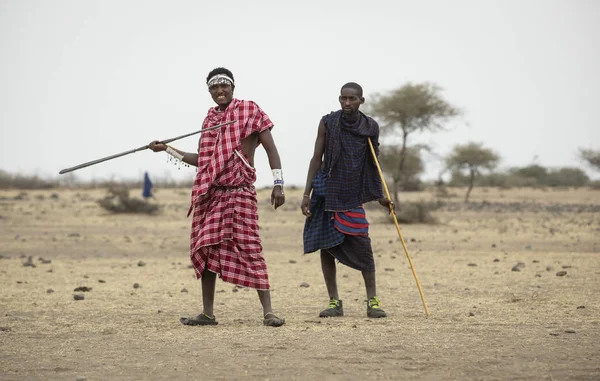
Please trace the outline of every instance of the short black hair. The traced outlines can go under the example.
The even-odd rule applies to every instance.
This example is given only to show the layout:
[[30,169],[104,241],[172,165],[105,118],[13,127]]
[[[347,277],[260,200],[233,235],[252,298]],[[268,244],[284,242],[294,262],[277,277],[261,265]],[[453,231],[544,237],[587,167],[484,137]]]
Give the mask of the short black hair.
[[231,78],[234,82],[235,80],[233,74],[229,69],[222,67],[218,67],[210,71],[206,79],[206,83],[208,84],[208,81],[214,76],[218,74],[224,74]]
[[357,83],[353,82],[349,82],[345,84],[344,84],[341,89],[340,91],[344,89],[345,88],[350,88],[354,89],[358,91],[360,97],[364,96],[363,95],[363,90],[361,86]]

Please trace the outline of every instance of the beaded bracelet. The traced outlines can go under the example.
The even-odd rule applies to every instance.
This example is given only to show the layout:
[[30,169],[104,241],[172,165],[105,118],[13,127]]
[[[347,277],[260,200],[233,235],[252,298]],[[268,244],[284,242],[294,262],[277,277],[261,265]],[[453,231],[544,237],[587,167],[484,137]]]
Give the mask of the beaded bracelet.
[[283,187],[284,183],[283,178],[283,173],[282,169],[272,169],[273,178],[274,182],[274,185],[278,185],[282,187]]
[[170,162],[172,157],[173,158],[177,159],[176,163],[175,163],[178,167],[178,169],[181,169],[181,163],[185,164],[184,165],[184,166],[189,167],[189,165],[183,161],[184,157],[185,156],[181,154],[171,147],[169,146],[168,145],[166,151],[169,156],[169,160]]
[[184,156],[185,155],[182,155],[170,146],[167,146],[166,152],[177,159],[181,161],[183,160]]

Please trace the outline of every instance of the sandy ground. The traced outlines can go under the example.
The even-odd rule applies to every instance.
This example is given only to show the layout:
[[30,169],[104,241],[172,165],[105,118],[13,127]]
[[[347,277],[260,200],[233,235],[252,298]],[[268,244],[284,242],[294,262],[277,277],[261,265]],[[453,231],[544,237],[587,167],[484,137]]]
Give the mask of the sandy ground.
[[[215,311],[220,324],[214,327],[190,327],[179,324],[179,317],[198,314],[201,303],[200,284],[189,265],[188,243],[190,219],[186,219],[188,189],[157,190],[157,201],[164,209],[156,216],[116,215],[105,212],[95,202],[106,190],[64,190],[0,192],[0,380],[238,380],[358,380],[369,379],[454,380],[600,380],[600,192],[588,190],[512,190],[474,189],[470,206],[461,204],[463,190],[452,190],[458,197],[439,199],[446,204],[434,213],[439,222],[435,225],[401,225],[431,313],[427,319],[414,280],[394,226],[378,205],[369,205],[368,213],[378,272],[378,292],[389,317],[375,321],[366,317],[365,294],[360,272],[338,266],[339,287],[347,316],[335,319],[318,319],[318,312],[328,304],[317,253],[302,256],[303,217],[298,209],[302,192],[289,190],[287,204],[275,212],[268,206],[268,191],[259,191],[261,233],[270,274],[274,308],[286,318],[287,325],[278,329],[261,326],[261,310],[256,293],[218,280]],[[436,200],[433,192],[403,194],[403,200]],[[89,292],[74,292],[76,287],[91,287]],[[74,301],[74,294],[83,294],[86,300]],[[34,266],[24,266],[30,255]],[[511,270],[520,261],[519,271]]]

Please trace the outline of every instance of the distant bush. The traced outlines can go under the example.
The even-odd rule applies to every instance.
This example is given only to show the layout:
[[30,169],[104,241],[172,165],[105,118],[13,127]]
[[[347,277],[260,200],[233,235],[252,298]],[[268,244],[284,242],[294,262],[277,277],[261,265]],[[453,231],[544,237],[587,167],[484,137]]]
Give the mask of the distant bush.
[[[60,175],[54,178],[46,179],[36,175],[13,174],[0,169],[0,189],[12,189],[31,190],[42,189],[65,188],[97,189],[100,188],[126,188],[131,189],[143,187],[143,179],[100,180],[94,179],[85,181],[77,179],[75,175],[71,172],[64,175]],[[191,187],[193,182],[193,174],[190,179],[184,180],[176,180],[169,178],[161,178],[157,177],[153,179],[153,185],[157,188],[172,188]]]
[[534,164],[527,166],[518,168],[513,168],[508,171],[517,178],[528,179],[536,184],[546,184],[549,173],[548,169],[539,165]]
[[98,204],[105,209],[113,213],[129,213],[152,214],[158,212],[159,208],[158,204],[153,204],[143,200],[129,197],[129,190],[126,188],[110,188],[107,195],[103,199],[97,200]]
[[[135,189],[143,187],[143,180],[123,179],[121,180],[92,180],[85,182],[77,182],[74,187],[91,189],[106,188],[120,188]],[[181,187],[191,188],[194,180],[183,180],[163,179],[157,178],[152,180],[154,188],[183,188]]]
[[401,191],[408,192],[420,192],[424,190],[424,186],[422,182],[417,178],[412,178],[414,179],[406,180],[407,181],[401,183],[399,187]]
[[563,167],[549,173],[545,184],[552,187],[556,186],[579,187],[586,185],[589,181],[589,178],[584,171],[578,168],[567,167]]
[[[464,174],[460,171],[454,170],[451,174],[450,180],[448,182],[448,186],[453,187],[460,187],[467,186],[469,183],[469,176]],[[481,180],[481,176],[480,178],[477,180]]]
[[592,190],[600,190],[600,180],[596,180],[589,182],[588,185]]
[[[578,168],[570,167],[565,167],[554,169],[549,169],[536,165],[519,168],[512,168],[507,171],[501,172],[495,172],[488,174],[479,176],[475,181],[478,186],[487,187],[511,188],[528,187],[579,187],[584,186],[589,183],[589,178],[584,171]],[[461,187],[468,186],[469,180],[467,176],[459,172],[452,172],[448,186]]]
[[0,189],[48,189],[55,188],[58,184],[55,182],[48,181],[43,179],[36,175],[31,176],[25,175],[15,174],[11,174],[5,171],[0,170]]
[[508,188],[531,187],[536,187],[538,183],[535,178],[529,177],[523,177],[518,175],[506,173],[493,173],[483,177],[481,180],[482,182],[481,186],[493,187],[497,187],[506,189]]
[[[399,223],[404,224],[437,224],[437,219],[430,213],[433,211],[441,207],[442,203],[436,202],[428,202],[421,201],[417,202],[403,202],[396,206],[396,216]],[[390,217],[388,221],[393,222],[393,217]]]
[[446,186],[438,183],[435,187],[435,196],[439,198],[454,198],[459,196],[455,193],[449,192]]

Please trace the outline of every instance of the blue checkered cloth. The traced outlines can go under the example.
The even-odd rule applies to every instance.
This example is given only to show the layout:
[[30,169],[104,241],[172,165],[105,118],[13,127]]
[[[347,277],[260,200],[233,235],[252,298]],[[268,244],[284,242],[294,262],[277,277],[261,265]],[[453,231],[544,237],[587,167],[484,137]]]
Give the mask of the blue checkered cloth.
[[[304,254],[310,253],[320,250],[331,255],[341,263],[354,269],[365,272],[371,272],[375,271],[375,266],[370,238],[366,235],[357,235],[345,234],[336,228],[334,220],[336,214],[344,214],[344,212],[334,212],[325,210],[325,184],[326,174],[321,170],[312,181],[313,189],[310,206],[311,216],[306,219],[303,236],[304,240]],[[359,222],[367,223],[366,217]]]
[[383,198],[382,185],[367,139],[370,138],[377,156],[379,152],[379,127],[376,121],[361,112],[355,120],[349,120],[343,115],[342,110],[338,110],[323,117],[327,133],[324,160],[322,166],[323,172],[327,174],[325,202],[325,210],[332,211],[345,211],[359,207],[365,203]]
[[320,171],[312,181],[312,193],[310,205],[311,216],[306,218],[303,235],[304,249],[304,253],[310,253],[322,249],[326,249],[334,247],[342,243],[345,235],[334,227],[334,212],[325,210],[325,194],[326,186],[325,182],[326,176],[325,172]]

